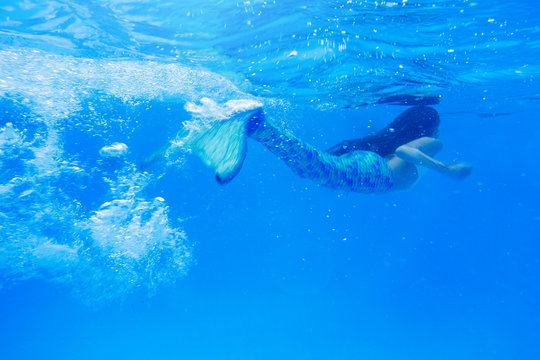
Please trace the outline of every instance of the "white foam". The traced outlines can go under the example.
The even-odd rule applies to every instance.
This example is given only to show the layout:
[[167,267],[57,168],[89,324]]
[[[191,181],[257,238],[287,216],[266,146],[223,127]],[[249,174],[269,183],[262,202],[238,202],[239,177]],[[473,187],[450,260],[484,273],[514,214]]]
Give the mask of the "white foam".
[[89,216],[83,210],[77,199],[64,192],[65,183],[62,177],[67,175],[77,183],[77,176],[84,176],[85,170],[71,165],[64,160],[56,161],[56,172],[44,171],[43,167],[36,166],[27,160],[35,155],[31,144],[24,142],[20,131],[12,126],[0,129],[0,149],[4,149],[10,144],[19,143],[19,148],[7,154],[4,160],[26,160],[23,170],[3,172],[11,178],[0,186],[0,285],[31,278],[39,278],[66,284],[86,302],[93,302],[118,298],[142,288],[154,292],[162,283],[173,283],[187,271],[191,262],[191,248],[184,232],[169,219],[169,209],[164,198],[146,200],[141,192],[151,179],[149,175],[139,173],[134,165],[128,165],[109,178],[110,191],[109,200]]
[[[100,271],[100,281],[92,284],[92,293],[101,296],[114,297],[143,286],[153,291],[162,282],[173,282],[187,271],[192,259],[190,247],[187,242],[185,233],[177,227],[172,227],[168,218],[168,207],[163,198],[159,201],[149,201],[140,197],[140,191],[149,179],[147,175],[136,174],[132,168],[118,177],[112,186],[114,199],[103,204],[83,225],[90,233],[93,257],[89,259],[91,263],[99,263],[106,271]],[[108,288],[113,284],[120,285],[120,291],[115,291]],[[109,289],[104,295],[105,288]]]
[[128,146],[125,144],[116,142],[108,146],[105,146],[100,149],[99,154],[103,157],[121,157],[126,155],[128,151]]
[[[23,166],[10,168],[1,173],[0,194],[0,286],[30,278],[37,278],[64,283],[88,302],[119,298],[140,288],[153,292],[163,283],[173,283],[187,272],[192,261],[191,246],[179,222],[170,218],[169,203],[163,198],[146,198],[144,188],[152,180],[151,175],[139,172],[127,157],[128,147],[125,143],[113,143],[102,148],[99,154],[103,157],[123,157],[122,167],[112,174],[74,161],[63,150],[63,139],[66,123],[83,110],[83,100],[99,100],[105,96],[111,96],[133,104],[153,100],[166,99],[200,105],[193,106],[194,123],[201,122],[207,124],[262,105],[254,97],[244,94],[223,77],[206,71],[149,61],[113,60],[96,60],[56,55],[27,49],[7,48],[0,51],[0,96],[10,98],[28,108],[33,113],[31,121],[43,123],[45,131],[39,134],[39,140],[26,140],[23,130],[10,123],[0,129],[0,166],[8,161],[20,162]],[[102,205],[94,209],[85,209],[75,194],[85,192],[85,180],[97,175],[106,178],[107,191]],[[107,120],[98,115],[94,118],[107,128]]]
[[111,60],[107,59],[99,60],[56,55],[28,49],[12,48],[0,49],[0,80],[0,96],[18,96],[35,111],[49,122],[55,119],[64,119],[81,109],[81,101],[97,91],[103,94],[120,98],[126,101],[146,101],[154,99],[174,98],[180,101],[197,102],[204,98],[208,98],[218,103],[224,103],[232,99],[256,99],[242,92],[227,79],[217,74],[176,64],[168,64],[151,61]]
[[228,119],[235,114],[259,108],[264,105],[261,101],[250,98],[229,100],[221,104],[212,99],[204,97],[205,98],[200,99],[199,104],[192,102],[187,102],[185,106],[186,111],[190,112],[194,118],[215,121]]

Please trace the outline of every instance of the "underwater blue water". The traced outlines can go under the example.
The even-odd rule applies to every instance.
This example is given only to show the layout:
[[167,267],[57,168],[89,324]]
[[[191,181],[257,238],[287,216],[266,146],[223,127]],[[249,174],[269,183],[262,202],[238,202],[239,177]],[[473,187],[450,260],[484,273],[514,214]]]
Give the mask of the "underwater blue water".
[[[0,0],[0,359],[526,359],[540,359],[540,181],[536,157],[540,141],[539,108],[540,5],[534,0],[332,0],[328,1],[130,0]],[[364,195],[325,188],[299,177],[259,144],[251,140],[241,173],[227,185],[218,185],[211,170],[182,147],[145,172],[139,166],[144,159],[172,139],[181,128],[198,129],[229,117],[225,104],[231,100],[260,101],[272,122],[321,149],[375,132],[408,108],[396,95],[434,101],[441,118],[440,137],[445,147],[436,158],[449,163],[467,161],[475,165],[471,177],[459,182],[428,171],[411,190],[380,195]]]

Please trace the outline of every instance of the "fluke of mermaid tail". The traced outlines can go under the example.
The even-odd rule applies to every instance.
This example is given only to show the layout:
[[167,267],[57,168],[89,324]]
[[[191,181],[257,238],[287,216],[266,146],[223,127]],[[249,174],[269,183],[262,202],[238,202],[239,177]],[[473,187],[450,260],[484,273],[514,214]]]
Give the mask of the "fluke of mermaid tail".
[[183,129],[177,134],[176,139],[165,146],[150,156],[140,165],[143,170],[153,163],[165,157],[172,144],[176,144],[181,143],[183,148],[190,151],[201,159],[206,165],[215,170],[216,180],[221,184],[225,184],[232,180],[241,170],[247,151],[247,141],[248,123],[256,121],[264,116],[261,108],[242,112],[234,115],[229,119],[221,121],[209,128],[195,133],[191,133],[187,130]]

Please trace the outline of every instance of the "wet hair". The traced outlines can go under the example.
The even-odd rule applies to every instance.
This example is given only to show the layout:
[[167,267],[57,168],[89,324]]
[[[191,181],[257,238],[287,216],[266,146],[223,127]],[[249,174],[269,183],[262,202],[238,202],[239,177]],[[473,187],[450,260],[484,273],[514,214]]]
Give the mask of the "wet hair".
[[438,113],[434,108],[426,106],[416,106],[406,110],[387,126],[375,134],[358,139],[344,141],[327,150],[327,152],[337,156],[343,155],[353,151],[361,150],[374,152],[383,157],[393,154],[398,147],[411,141],[425,136],[430,137],[437,136],[440,119]]

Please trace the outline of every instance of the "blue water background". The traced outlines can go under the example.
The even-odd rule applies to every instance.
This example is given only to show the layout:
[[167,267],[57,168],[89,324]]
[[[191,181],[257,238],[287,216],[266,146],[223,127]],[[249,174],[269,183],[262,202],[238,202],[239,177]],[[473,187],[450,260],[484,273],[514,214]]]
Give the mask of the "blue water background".
[[[0,1],[0,151],[0,359],[537,359],[540,355],[539,171],[536,159],[539,141],[539,5],[534,1],[410,1],[406,2],[342,1],[299,3],[295,1],[248,2],[40,1]],[[179,153],[144,174],[136,165],[180,130],[183,120],[192,126],[215,122],[221,110],[203,108],[199,114],[187,112],[186,104],[198,105],[204,97],[221,104],[232,99],[259,99],[276,123],[323,150],[344,139],[360,137],[384,126],[407,107],[376,103],[378,99],[397,94],[441,95],[441,138],[445,146],[437,158],[447,162],[468,161],[474,164],[473,175],[462,183],[428,171],[410,191],[375,196],[341,192],[319,186],[297,176],[259,144],[251,141],[243,170],[228,186],[218,186],[211,171],[188,153]],[[100,156],[100,149],[115,142],[127,143],[129,151],[122,159]]]

